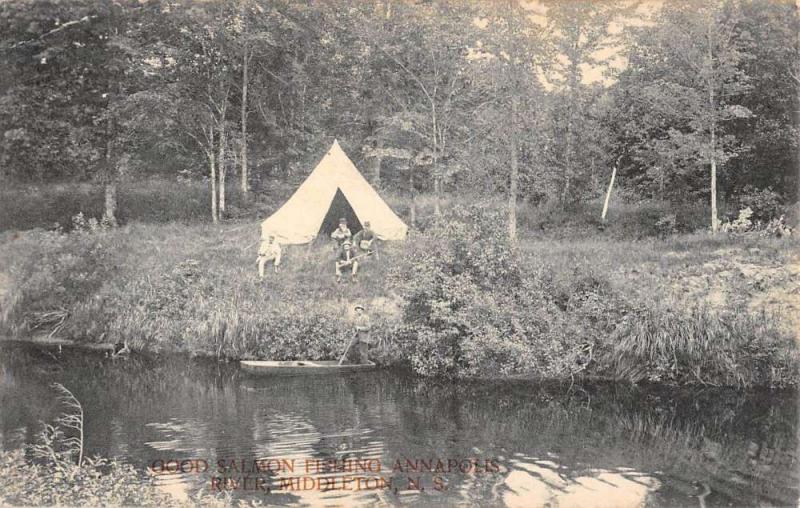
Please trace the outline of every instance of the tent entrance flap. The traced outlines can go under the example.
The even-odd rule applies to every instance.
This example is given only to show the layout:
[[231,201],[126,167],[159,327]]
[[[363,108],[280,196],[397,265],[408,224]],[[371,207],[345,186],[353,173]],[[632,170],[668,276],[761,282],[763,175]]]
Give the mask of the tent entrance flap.
[[342,192],[338,187],[328,210],[322,222],[320,229],[318,233],[318,237],[329,238],[331,234],[338,226],[340,218],[345,218],[349,229],[354,234],[362,229],[362,225],[357,216],[354,210]]

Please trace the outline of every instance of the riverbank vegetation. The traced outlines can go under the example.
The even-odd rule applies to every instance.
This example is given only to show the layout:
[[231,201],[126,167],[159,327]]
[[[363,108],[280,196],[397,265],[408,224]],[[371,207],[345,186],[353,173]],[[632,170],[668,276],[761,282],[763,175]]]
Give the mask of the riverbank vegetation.
[[404,242],[382,244],[379,259],[367,260],[357,283],[334,283],[332,248],[327,244],[287,247],[281,272],[258,280],[254,262],[259,223],[246,221],[219,226],[208,224],[132,224],[108,230],[95,221],[78,221],[71,233],[38,230],[5,234],[0,253],[9,280],[2,307],[2,332],[16,336],[45,333],[90,342],[127,342],[135,351],[177,351],[228,358],[337,359],[352,336],[350,314],[355,303],[367,304],[378,337],[387,345],[380,358],[383,363],[408,365],[422,375],[453,377],[519,376],[565,378],[586,375],[686,384],[787,386],[798,383],[798,359],[792,319],[796,314],[794,240],[762,237],[694,234],[642,240],[613,240],[599,234],[576,242],[550,239],[523,231],[524,240],[513,246],[498,223],[503,212],[453,205]]

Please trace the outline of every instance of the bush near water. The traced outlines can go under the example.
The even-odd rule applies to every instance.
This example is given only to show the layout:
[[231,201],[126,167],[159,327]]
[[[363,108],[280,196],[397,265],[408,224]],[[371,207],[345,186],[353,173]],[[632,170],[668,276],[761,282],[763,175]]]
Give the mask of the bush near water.
[[[247,248],[258,235],[258,222],[242,222],[225,225],[132,223],[112,230],[84,218],[75,221],[70,232],[36,230],[6,234],[0,245],[0,260],[10,281],[2,301],[1,332],[18,336],[56,331],[56,335],[89,342],[127,341],[134,350],[177,351],[231,358],[337,359],[353,335],[348,313],[355,302],[367,303],[376,326],[376,336],[390,345],[379,359],[382,363],[407,366],[424,376],[467,377],[524,376],[560,378],[588,375],[674,383],[791,386],[798,382],[798,349],[785,315],[750,311],[741,300],[708,307],[699,300],[673,299],[671,283],[682,271],[740,254],[719,253],[759,251],[753,255],[783,265],[797,245],[795,240],[686,235],[661,240],[656,223],[650,240],[609,240],[597,234],[567,243],[526,226],[516,247],[507,243],[502,210],[448,204],[441,220],[429,219],[403,243],[384,244],[380,261],[368,260],[358,284],[333,284],[332,251],[327,245],[287,247],[283,271],[260,282],[255,275],[255,247]],[[531,224],[552,223],[553,211],[532,209],[521,211]],[[674,261],[665,261],[664,252],[673,252]]]

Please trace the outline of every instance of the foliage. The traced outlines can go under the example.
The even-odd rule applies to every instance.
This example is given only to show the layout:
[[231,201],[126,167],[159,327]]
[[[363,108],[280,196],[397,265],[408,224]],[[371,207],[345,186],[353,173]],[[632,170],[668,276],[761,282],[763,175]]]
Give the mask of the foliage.
[[660,237],[664,238],[673,234],[678,231],[676,227],[677,219],[676,214],[667,214],[658,219],[659,220],[655,223],[655,227],[658,232]]
[[[569,374],[576,357],[584,342],[594,340],[590,329],[602,328],[606,302],[600,295],[608,290],[604,282],[583,267],[562,271],[543,265],[523,271],[519,254],[510,246],[502,228],[497,227],[501,215],[476,208],[453,207],[445,217],[408,245],[402,262],[393,273],[393,279],[405,301],[403,326],[399,334],[413,370],[428,376],[460,377],[465,376],[489,377],[493,371],[508,375],[524,374],[559,377]],[[590,315],[597,320],[582,319]]]
[[[45,424],[43,429],[39,436],[39,443],[32,445],[32,452],[35,457],[49,461],[54,468],[62,470],[68,465],[75,465],[79,467],[84,464],[84,413],[83,406],[69,389],[59,383],[55,383],[51,386],[59,393],[59,400],[66,410],[57,418],[55,425]],[[67,435],[68,432],[74,435]]]
[[771,188],[757,189],[752,186],[746,186],[738,195],[739,210],[748,209],[751,211],[753,221],[757,221],[762,223],[766,223],[780,216],[783,208],[781,196]]
[[[0,326],[13,331],[23,329],[30,331],[39,329],[52,330],[53,317],[58,319],[58,329],[63,325],[71,307],[93,293],[110,277],[114,267],[113,261],[103,242],[107,237],[101,232],[82,231],[66,234],[56,231],[45,232],[38,231],[12,241],[0,244],[0,258],[12,282],[11,306],[4,306]],[[35,252],[35,256],[16,256],[19,251]]]
[[[294,185],[336,137],[363,171],[395,193],[443,193],[477,187],[506,192],[511,159],[518,162],[519,195],[538,201],[557,200],[563,207],[596,199],[612,164],[619,162],[620,184],[639,199],[706,202],[709,188],[706,168],[711,158],[720,165],[720,186],[729,203],[748,185],[775,188],[789,200],[795,199],[794,155],[798,143],[795,113],[798,12],[789,2],[693,2],[642,9],[638,3],[542,2],[535,6],[520,2],[363,3],[341,0],[303,4],[285,1],[201,2],[62,2],[9,0],[0,5],[0,63],[7,72],[0,84],[0,160],[6,182],[105,181],[142,175],[207,177],[213,157],[216,170],[237,171],[243,148],[248,155],[251,183]],[[100,217],[89,206],[78,206],[65,217],[81,212]],[[244,83],[243,63],[249,63],[249,82]],[[249,134],[241,136],[243,118]]]
[[752,230],[755,226],[751,219],[753,215],[753,211],[749,207],[740,210],[737,218],[733,221],[722,224],[721,231],[731,233],[744,233]]
[[613,352],[617,375],[633,380],[646,379],[650,381],[678,383],[694,383],[743,387],[757,385],[778,387],[798,384],[800,357],[790,334],[776,326],[777,320],[774,316],[735,311],[722,314],[714,312],[702,306],[691,308],[655,304],[640,308],[626,317],[615,335]]
[[67,505],[72,506],[127,505],[150,506],[171,504],[169,496],[156,490],[152,484],[142,481],[139,474],[132,466],[115,461],[94,458],[88,459],[86,465],[82,467],[74,465],[58,470],[47,464],[37,464],[27,461],[22,451],[0,452],[0,503],[19,506]]
[[786,224],[783,216],[772,220],[765,225],[762,231],[762,236],[769,237],[786,238],[791,236],[793,232],[792,228]]

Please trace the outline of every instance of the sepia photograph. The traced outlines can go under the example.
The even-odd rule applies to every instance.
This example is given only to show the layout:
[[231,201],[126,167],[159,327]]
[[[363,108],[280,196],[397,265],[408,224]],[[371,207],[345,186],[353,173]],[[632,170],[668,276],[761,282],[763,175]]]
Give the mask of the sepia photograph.
[[99,506],[249,508],[261,506],[686,508],[800,507],[800,0],[0,0],[0,506]]

